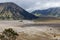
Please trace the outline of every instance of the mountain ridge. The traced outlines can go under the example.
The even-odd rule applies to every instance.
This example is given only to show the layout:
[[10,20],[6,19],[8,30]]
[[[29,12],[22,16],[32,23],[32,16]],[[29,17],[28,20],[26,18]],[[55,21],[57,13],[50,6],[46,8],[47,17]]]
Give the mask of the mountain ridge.
[[7,2],[3,3],[0,3],[0,19],[5,19],[3,20],[7,19],[11,19],[10,18],[14,20],[26,19],[30,19],[29,20],[37,18],[36,16],[26,11],[22,8],[16,4],[11,2]]
[[55,8],[50,8],[42,10],[36,10],[31,13],[33,14],[37,13],[45,16],[51,16],[60,17],[60,7],[53,7]]

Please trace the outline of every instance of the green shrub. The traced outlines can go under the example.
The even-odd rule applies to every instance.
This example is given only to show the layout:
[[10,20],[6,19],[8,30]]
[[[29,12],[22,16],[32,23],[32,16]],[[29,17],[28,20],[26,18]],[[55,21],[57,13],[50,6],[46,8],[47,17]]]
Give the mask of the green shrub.
[[7,29],[5,29],[0,36],[0,39],[3,40],[16,40],[16,39],[18,35],[18,33],[16,32],[11,28]]

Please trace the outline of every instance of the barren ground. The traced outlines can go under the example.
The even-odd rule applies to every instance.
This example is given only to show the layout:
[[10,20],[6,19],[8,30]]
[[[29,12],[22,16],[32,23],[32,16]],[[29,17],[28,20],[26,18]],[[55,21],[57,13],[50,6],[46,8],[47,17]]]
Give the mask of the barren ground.
[[5,29],[9,28],[13,28],[14,30],[20,34],[20,37],[19,35],[18,40],[60,40],[60,23],[59,22],[55,23],[57,22],[52,23],[54,22],[38,22],[40,23],[31,21],[25,20],[24,19],[22,23],[20,20],[13,20],[11,21],[0,21],[0,32],[1,32]]

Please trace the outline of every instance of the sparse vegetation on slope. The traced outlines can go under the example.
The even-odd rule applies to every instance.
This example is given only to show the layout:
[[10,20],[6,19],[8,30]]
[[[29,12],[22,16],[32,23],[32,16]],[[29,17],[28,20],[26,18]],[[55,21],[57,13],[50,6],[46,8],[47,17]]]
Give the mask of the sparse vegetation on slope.
[[25,19],[32,20],[30,19],[34,19],[38,18],[34,15],[26,11],[25,10],[14,3],[10,2],[6,2],[8,3],[0,3],[0,11],[1,9],[0,14],[0,19],[3,20],[16,20]]
[[16,32],[11,28],[7,29],[5,29],[2,33],[1,35],[0,33],[0,39],[3,40],[16,40],[16,39],[18,35],[18,33]]

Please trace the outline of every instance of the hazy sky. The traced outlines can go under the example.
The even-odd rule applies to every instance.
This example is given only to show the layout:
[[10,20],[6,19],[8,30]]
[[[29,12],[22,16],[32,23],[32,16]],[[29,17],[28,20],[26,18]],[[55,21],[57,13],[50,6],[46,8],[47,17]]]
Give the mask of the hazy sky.
[[40,9],[40,10],[45,9],[52,7],[60,7],[60,0],[0,0],[0,2],[13,2],[17,4],[26,10],[31,12],[31,11],[35,10]]

